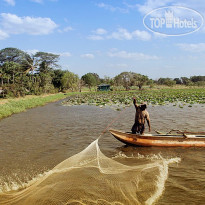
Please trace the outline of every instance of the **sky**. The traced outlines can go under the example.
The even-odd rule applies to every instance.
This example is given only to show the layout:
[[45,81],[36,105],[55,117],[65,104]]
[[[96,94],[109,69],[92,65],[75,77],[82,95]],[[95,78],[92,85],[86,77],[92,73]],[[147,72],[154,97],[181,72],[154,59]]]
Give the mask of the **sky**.
[[155,9],[170,6],[178,6],[192,9],[204,17],[205,13],[205,5],[203,0],[183,0],[179,1],[173,0],[0,0],[0,49],[8,47],[13,47],[18,48],[32,54],[39,51],[55,53],[60,55],[60,59],[59,63],[62,69],[71,71],[81,76],[89,72],[94,72],[99,74],[102,78],[106,76],[113,77],[122,72],[126,71],[130,71],[146,75],[154,80],[163,77],[168,77],[172,78],[181,77],[189,77],[195,75],[205,75],[205,26],[203,23],[200,29],[187,35],[171,36],[159,35],[147,29],[143,22],[143,18]]

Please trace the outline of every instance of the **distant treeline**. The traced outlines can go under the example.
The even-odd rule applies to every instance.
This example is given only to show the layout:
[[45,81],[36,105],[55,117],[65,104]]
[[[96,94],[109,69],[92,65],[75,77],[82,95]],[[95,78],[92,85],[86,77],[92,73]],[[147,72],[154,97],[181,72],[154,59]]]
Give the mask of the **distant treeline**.
[[192,86],[196,85],[197,86],[205,86],[205,76],[193,76],[189,78],[185,77],[170,79],[172,78],[160,78],[156,81],[154,81],[158,84],[163,85],[172,86],[176,84],[181,85]]
[[173,86],[176,84],[180,84],[188,86],[196,85],[201,86],[205,86],[205,76],[193,76],[189,78],[185,77],[177,78],[173,79],[169,78],[161,78],[158,80],[153,80],[148,78],[148,76],[142,75],[138,73],[130,72],[123,72],[113,78],[105,77],[102,80],[97,73],[88,73],[79,78],[79,76],[67,70],[62,70],[58,63],[60,55],[50,53],[42,52],[37,52],[34,54],[28,54],[27,52],[20,50],[16,48],[6,48],[1,50],[0,51],[0,95],[3,97],[10,96],[15,97],[22,96],[30,94],[39,95],[43,93],[53,93],[62,92],[67,90],[76,91],[81,91],[83,87],[87,87],[90,89],[100,84],[109,84],[114,87],[122,87],[127,90],[134,86],[138,87],[140,90],[144,85],[148,85],[151,87],[157,84],[162,85]]

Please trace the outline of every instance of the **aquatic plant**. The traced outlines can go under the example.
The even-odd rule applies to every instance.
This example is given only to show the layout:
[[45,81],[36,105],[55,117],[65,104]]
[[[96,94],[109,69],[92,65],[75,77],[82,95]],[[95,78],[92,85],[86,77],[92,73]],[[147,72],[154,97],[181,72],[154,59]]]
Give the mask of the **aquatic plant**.
[[68,97],[63,103],[65,105],[80,105],[85,104],[89,105],[104,106],[108,105],[111,106],[115,105],[118,106],[128,106],[132,105],[132,98],[135,97],[138,104],[145,102],[150,105],[160,105],[173,104],[173,106],[179,105],[182,109],[183,104],[187,104],[191,105],[196,104],[205,104],[205,89],[197,88],[191,89],[167,89],[155,90],[133,91],[129,91],[103,92],[82,93]]

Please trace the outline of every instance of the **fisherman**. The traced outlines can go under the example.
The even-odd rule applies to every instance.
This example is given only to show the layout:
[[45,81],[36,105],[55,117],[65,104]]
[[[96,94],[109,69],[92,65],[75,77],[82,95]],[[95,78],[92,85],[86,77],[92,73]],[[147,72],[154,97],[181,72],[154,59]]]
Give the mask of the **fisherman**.
[[137,105],[136,100],[136,98],[133,98],[133,103],[136,109],[135,121],[134,125],[133,125],[131,130],[133,135],[137,133],[142,135],[143,133],[144,135],[145,125],[145,118],[149,127],[149,133],[151,130],[151,128],[149,114],[147,110],[146,111],[147,106],[146,103],[140,104],[142,105]]

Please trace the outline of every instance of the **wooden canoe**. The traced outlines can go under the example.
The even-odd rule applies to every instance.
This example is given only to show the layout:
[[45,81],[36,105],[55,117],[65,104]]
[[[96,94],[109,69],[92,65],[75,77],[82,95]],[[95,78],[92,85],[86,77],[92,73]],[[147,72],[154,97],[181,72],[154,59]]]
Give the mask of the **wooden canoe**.
[[147,146],[166,147],[205,147],[205,135],[186,135],[186,137],[182,135],[177,134],[175,135],[171,134],[169,135],[155,134],[157,135],[149,134],[139,135],[128,133],[127,133],[112,129],[109,129],[110,133],[118,140],[128,145],[141,146]]

